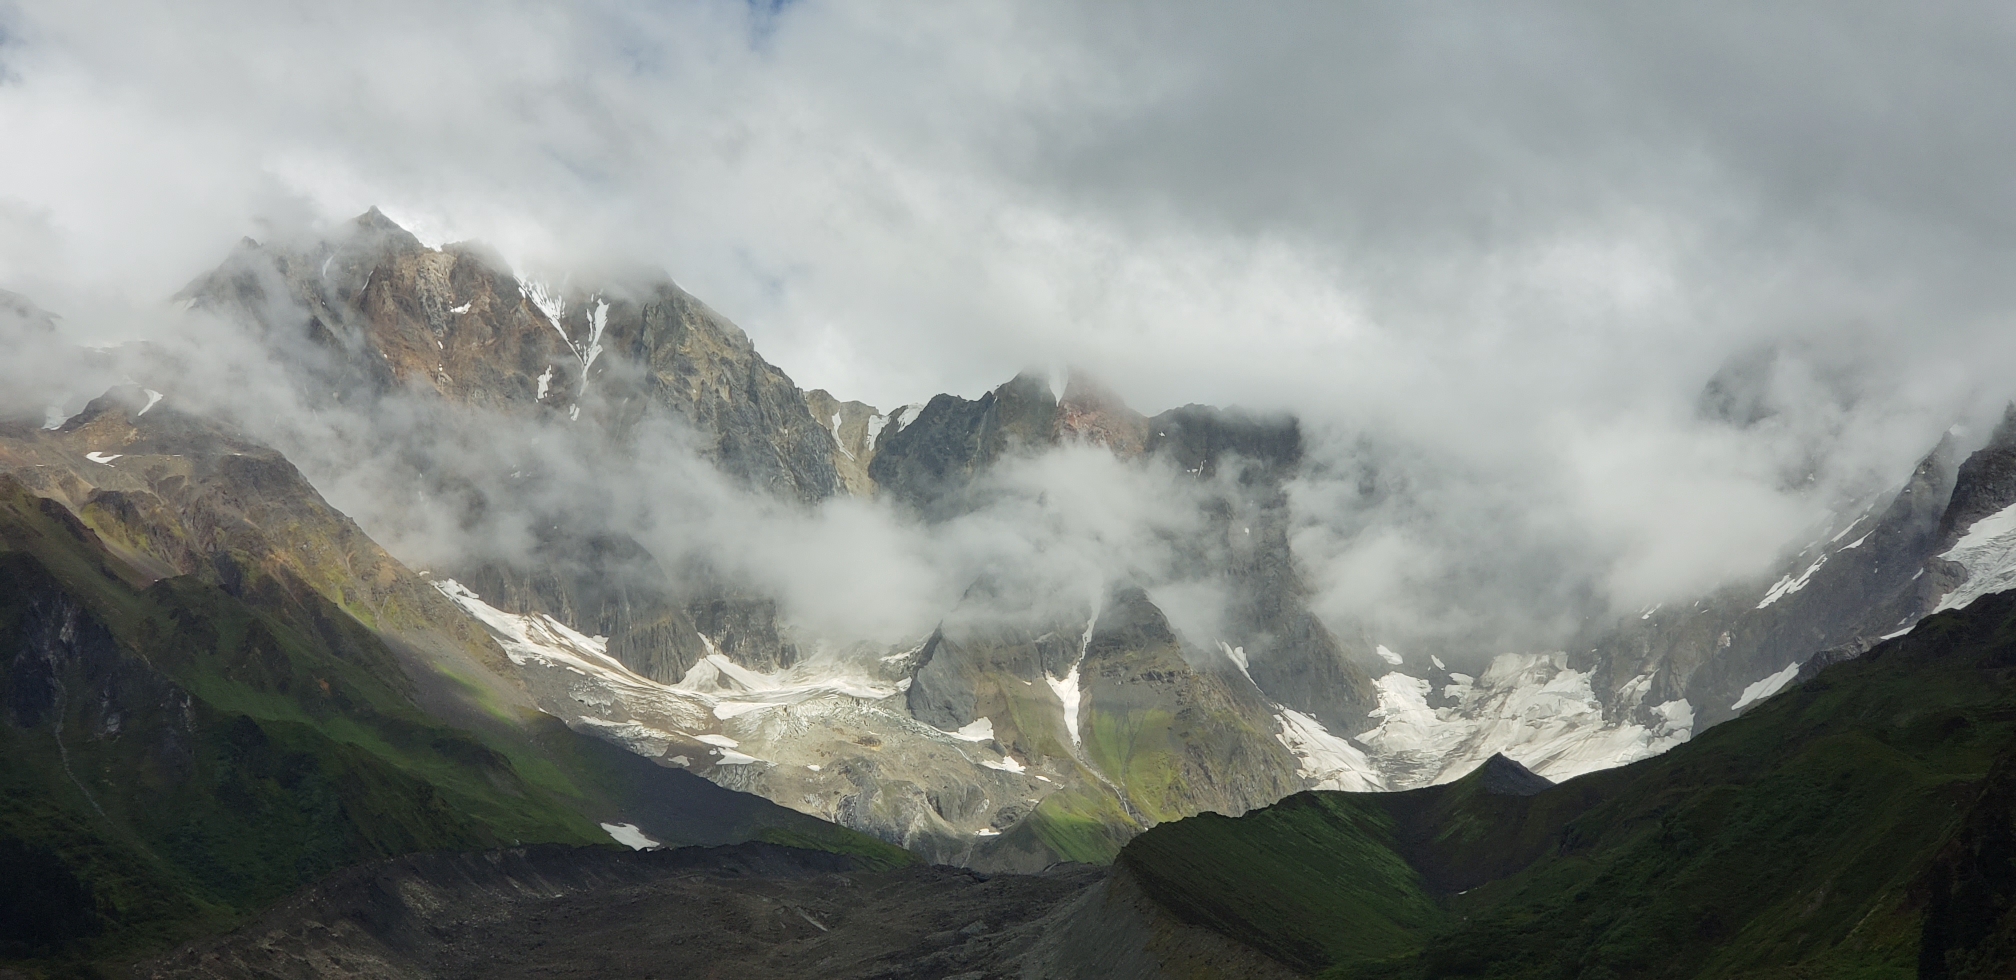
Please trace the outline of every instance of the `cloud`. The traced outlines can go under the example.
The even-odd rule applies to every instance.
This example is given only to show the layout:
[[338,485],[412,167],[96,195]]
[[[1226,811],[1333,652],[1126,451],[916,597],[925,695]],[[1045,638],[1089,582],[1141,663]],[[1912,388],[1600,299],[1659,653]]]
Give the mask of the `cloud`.
[[[70,334],[95,341],[155,333],[158,303],[237,239],[329,226],[375,203],[432,242],[480,237],[527,266],[653,263],[738,322],[798,383],[891,406],[947,390],[974,396],[1026,363],[1079,363],[1147,411],[1194,401],[1294,410],[1321,439],[1297,495],[1298,544],[1332,614],[1425,625],[1466,603],[1478,634],[1545,634],[1505,624],[1522,608],[1544,623],[1594,603],[1629,605],[1757,570],[1828,507],[1901,475],[1950,423],[1991,417],[2015,387],[2016,201],[2009,47],[2016,20],[1998,4],[1596,7],[1535,2],[1282,6],[1266,14],[1196,3],[977,3],[888,12],[832,2],[260,4],[216,0],[167,8],[40,3],[0,6],[0,129],[21,152],[0,155],[0,283],[63,313]],[[947,548],[848,503],[811,528],[752,520],[747,574],[822,581],[833,554],[879,555],[899,595],[944,597]],[[1773,418],[1738,429],[1695,412],[1702,385],[1727,363],[1760,350],[1790,351],[1769,378]],[[824,543],[794,567],[792,535]],[[1009,546],[973,528],[976,555]]]

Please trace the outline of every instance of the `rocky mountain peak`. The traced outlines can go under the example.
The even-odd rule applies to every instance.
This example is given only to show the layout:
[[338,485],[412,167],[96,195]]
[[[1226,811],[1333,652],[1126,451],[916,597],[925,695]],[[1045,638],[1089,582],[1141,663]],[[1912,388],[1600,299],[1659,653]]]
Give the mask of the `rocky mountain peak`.
[[1942,543],[1950,543],[1977,521],[2016,503],[2016,404],[2011,404],[1985,446],[1973,453],[1959,466],[1949,503],[1939,521],[1939,535]]
[[1133,458],[1146,454],[1150,436],[1150,422],[1148,418],[1128,407],[1118,395],[1084,372],[1073,369],[1068,376],[1063,395],[1058,402],[1056,414],[1056,430],[1060,441],[1103,445],[1122,458]]
[[475,242],[431,249],[374,208],[327,241],[249,245],[180,293],[186,305],[245,323],[310,383],[302,386],[354,404],[415,393],[436,396],[450,404],[559,419],[600,429],[619,443],[654,415],[672,418],[694,431],[703,453],[733,477],[780,496],[814,502],[840,490],[834,439],[787,376],[759,356],[744,333],[655,270],[596,280],[566,277],[557,285],[520,277],[493,251]]

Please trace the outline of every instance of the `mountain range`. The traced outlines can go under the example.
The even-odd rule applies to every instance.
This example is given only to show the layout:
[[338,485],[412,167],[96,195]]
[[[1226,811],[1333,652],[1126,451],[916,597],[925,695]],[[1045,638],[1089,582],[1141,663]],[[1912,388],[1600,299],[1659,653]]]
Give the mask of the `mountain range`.
[[[148,960],[153,976],[500,974],[475,954],[530,942],[524,923],[704,904],[766,939],[738,947],[712,933],[611,926],[607,944],[746,959],[749,975],[1502,976],[1993,976],[2008,960],[2007,600],[1995,593],[2016,583],[2016,409],[1978,449],[1949,434],[1891,488],[1848,503],[1767,576],[1582,626],[1559,647],[1456,662],[1317,613],[1296,542],[1293,496],[1308,448],[1298,419],[1196,404],[1144,416],[1088,376],[1024,372],[974,400],[948,394],[887,411],[795,385],[735,326],[655,271],[534,279],[474,243],[431,248],[374,210],[322,240],[243,244],[175,298],[182,315],[221,325],[234,355],[150,343],[97,351],[62,347],[55,318],[9,293],[0,319],[53,368],[45,390],[14,392],[0,408],[0,627],[7,785],[0,862],[12,868],[0,954],[39,969]],[[954,582],[887,582],[890,603],[926,608],[902,636],[836,633],[738,555],[737,528],[849,507],[922,535],[1033,540],[1028,560],[960,570]],[[1045,467],[1132,481],[1157,503],[1115,567],[1075,564],[1073,506]],[[1714,378],[1701,405],[1710,424],[1759,425],[1736,376]],[[579,933],[555,938],[555,961],[594,972]],[[624,855],[594,846],[733,845]]]

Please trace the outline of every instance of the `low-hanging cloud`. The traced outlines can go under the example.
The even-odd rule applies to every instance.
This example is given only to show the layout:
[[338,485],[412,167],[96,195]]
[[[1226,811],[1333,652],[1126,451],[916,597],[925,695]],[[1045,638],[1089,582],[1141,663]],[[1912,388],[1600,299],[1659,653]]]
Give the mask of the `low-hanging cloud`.
[[[1292,411],[1305,420],[1312,456],[1294,492],[1297,550],[1332,619],[1535,643],[1594,611],[1637,607],[1755,572],[1831,509],[1896,480],[1956,420],[1976,441],[2013,388],[2016,106],[2006,101],[2015,19],[1995,4],[1594,7],[1558,4],[1288,5],[1263,16],[1204,5],[981,3],[887,13],[840,2],[532,5],[216,3],[150,9],[35,2],[0,5],[0,125],[19,152],[0,155],[0,283],[64,314],[67,335],[92,342],[161,335],[158,304],[245,234],[328,226],[376,203],[431,241],[480,237],[522,264],[562,268],[619,260],[660,266],[739,323],[799,384],[891,406],[945,390],[976,395],[1022,363],[1077,363],[1148,411],[1193,401]],[[815,516],[748,501],[700,470],[660,475],[690,498],[676,511],[597,491],[669,552],[689,546],[842,632],[891,634],[932,616],[990,561],[1153,577],[1158,536],[1181,513],[1124,467],[1070,455],[1004,472],[1006,503],[928,534],[863,501],[836,502]],[[451,503],[402,502],[368,525],[419,562],[470,544],[437,538],[459,516]],[[1702,385],[1728,365],[1762,357],[1758,417],[1733,421],[1701,412]],[[349,459],[378,429],[307,412],[271,437]],[[215,359],[242,404],[285,402],[284,380],[250,357]],[[330,465],[327,493],[367,512],[402,476]],[[819,588],[851,560],[874,563],[877,601]]]

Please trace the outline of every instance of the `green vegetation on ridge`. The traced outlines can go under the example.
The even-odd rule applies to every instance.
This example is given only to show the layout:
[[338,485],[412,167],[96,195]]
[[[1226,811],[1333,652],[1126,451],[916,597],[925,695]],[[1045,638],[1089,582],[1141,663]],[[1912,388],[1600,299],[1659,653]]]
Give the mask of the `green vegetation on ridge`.
[[374,633],[309,589],[291,588],[251,564],[232,592],[189,576],[153,580],[122,560],[68,510],[0,474],[0,960],[25,965],[121,961],[233,923],[333,870],[362,861],[420,851],[481,849],[535,842],[614,846],[590,813],[670,813],[669,843],[713,843],[756,838],[850,853],[874,867],[915,860],[891,846],[660,767],[542,717],[466,730],[452,727],[419,708],[409,667]]
[[[2016,889],[2016,792],[1991,793],[1990,772],[2016,770],[2016,595],[2004,594],[1942,616],[1655,759],[1580,778],[1530,797],[1492,795],[1475,778],[1403,794],[1307,793],[1242,818],[1200,817],[1159,826],[1127,845],[1120,862],[1154,899],[1182,919],[1247,943],[1291,965],[1337,978],[1541,977],[1810,978],[1997,977],[2011,975]],[[1947,928],[1963,901],[1973,918]]]

